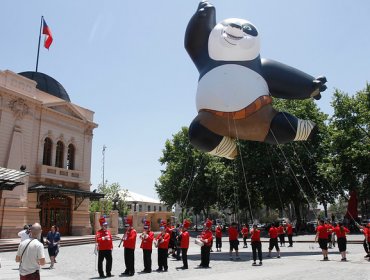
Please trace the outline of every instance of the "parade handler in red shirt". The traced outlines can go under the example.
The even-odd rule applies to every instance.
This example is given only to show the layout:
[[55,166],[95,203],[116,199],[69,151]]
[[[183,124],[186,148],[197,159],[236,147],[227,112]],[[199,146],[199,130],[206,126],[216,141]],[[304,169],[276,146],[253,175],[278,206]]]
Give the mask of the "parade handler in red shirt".
[[201,246],[201,262],[198,268],[209,268],[210,256],[210,252],[211,246],[213,239],[213,235],[211,230],[212,224],[212,220],[207,219],[204,225],[204,228],[200,236],[198,236],[198,237],[203,244],[203,246]]
[[181,232],[179,237],[180,241],[180,245],[181,249],[183,265],[180,269],[188,269],[187,252],[189,247],[190,239],[188,229],[190,225],[190,223],[188,220],[184,220],[183,223]]
[[154,238],[154,233],[150,228],[150,221],[145,219],[144,224],[143,233],[140,235],[141,241],[140,249],[141,247],[143,251],[143,254],[144,270],[142,270],[142,273],[151,273],[152,269],[152,261],[151,257],[152,253],[152,246]]
[[[333,235],[334,233],[337,237],[338,247],[342,257],[341,261],[347,261],[346,256],[346,247],[347,243],[346,234],[350,232],[346,227],[345,228],[341,222],[340,221],[336,227],[332,229]],[[334,236],[333,237],[334,239]]]
[[100,277],[105,277],[103,269],[103,264],[104,258],[106,261],[106,275],[107,277],[111,277],[112,261],[112,254],[113,246],[112,237],[110,231],[106,229],[108,225],[105,218],[101,217],[99,221],[101,228],[96,234],[95,238],[96,240],[96,244],[98,252],[98,272]]
[[323,220],[320,220],[319,225],[316,230],[317,232],[315,239],[315,243],[318,240],[320,248],[322,249],[323,259],[324,261],[328,261],[328,229],[325,225]]
[[220,224],[218,224],[215,231],[216,241],[216,248],[217,252],[220,251],[221,253],[222,243],[222,228]]
[[232,253],[233,250],[235,250],[237,260],[241,260],[240,259],[238,252],[238,247],[239,243],[238,236],[239,233],[237,228],[237,224],[236,222],[232,222],[232,223],[228,230],[229,240],[230,245],[229,256],[230,260],[233,260]]
[[167,260],[168,256],[168,250],[170,239],[170,235],[166,230],[166,222],[162,220],[160,226],[161,233],[158,234],[155,240],[155,243],[158,249],[158,269],[155,271],[160,272],[165,271],[165,273],[168,269],[168,264]]
[[244,224],[243,229],[242,227],[241,233],[243,237],[243,241],[244,245],[243,248],[248,248],[247,242],[247,238],[249,233],[248,225],[246,224]]
[[274,224],[272,224],[269,230],[269,238],[270,236],[269,245],[269,250],[268,257],[271,257],[271,252],[274,247],[275,247],[278,255],[277,258],[280,258],[280,250],[278,244],[278,239],[277,241],[278,235],[278,231]]
[[370,260],[370,223],[369,223],[365,226],[361,226],[360,224],[356,223],[356,225],[364,235],[364,237],[363,246],[366,253],[365,257],[363,258],[369,258],[369,262]]
[[136,242],[137,233],[136,231],[133,227],[133,222],[132,217],[127,217],[125,220],[125,225],[126,231],[123,237],[124,257],[126,269],[125,270],[121,275],[125,275],[132,276],[135,274],[135,269],[134,262],[135,258],[134,254]]
[[262,265],[262,247],[260,237],[260,230],[258,229],[256,223],[255,225],[254,223],[253,228],[250,233],[251,235],[251,243],[252,247],[253,259],[254,261],[252,265],[255,266],[256,264],[257,255],[257,251],[258,251],[259,265]]
[[288,223],[287,226],[287,233],[289,244],[288,248],[289,247],[293,247],[293,227],[291,223]]

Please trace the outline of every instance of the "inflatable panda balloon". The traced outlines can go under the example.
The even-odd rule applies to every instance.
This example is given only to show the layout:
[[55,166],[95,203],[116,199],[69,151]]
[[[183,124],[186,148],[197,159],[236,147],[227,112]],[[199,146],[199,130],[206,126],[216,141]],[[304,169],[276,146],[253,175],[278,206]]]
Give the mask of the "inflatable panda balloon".
[[279,112],[273,108],[271,96],[286,99],[306,99],[311,98],[320,99],[320,93],[326,89],[326,77],[315,78],[294,68],[272,60],[260,58],[260,42],[258,30],[252,23],[244,19],[230,18],[216,24],[216,14],[215,7],[207,1],[202,1],[187,27],[185,37],[185,48],[199,71],[199,78],[196,99],[198,114],[191,124],[189,130],[190,141],[197,149],[218,156],[232,159],[237,155],[236,144],[236,139],[250,140],[276,144],[307,140],[316,132],[316,126],[312,121],[299,119],[287,112]]

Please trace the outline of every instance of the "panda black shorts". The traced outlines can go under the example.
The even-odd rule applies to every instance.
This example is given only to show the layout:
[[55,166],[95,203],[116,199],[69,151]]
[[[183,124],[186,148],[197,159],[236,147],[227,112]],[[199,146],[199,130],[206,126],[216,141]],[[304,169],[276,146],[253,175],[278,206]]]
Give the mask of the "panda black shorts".
[[338,238],[338,240],[337,240],[339,252],[344,252],[346,251],[346,247],[347,241],[345,237],[340,237],[342,238]]
[[230,246],[230,250],[231,252],[234,248],[235,251],[238,251],[239,240],[229,240]]
[[325,239],[319,238],[318,242],[321,249],[323,250],[327,250],[328,248],[328,239]]

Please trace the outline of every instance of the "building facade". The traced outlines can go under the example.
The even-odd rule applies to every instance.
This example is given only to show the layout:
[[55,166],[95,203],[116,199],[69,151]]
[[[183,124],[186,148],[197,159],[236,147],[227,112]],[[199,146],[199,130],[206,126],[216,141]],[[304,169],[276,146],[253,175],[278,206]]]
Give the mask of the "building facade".
[[22,169],[29,174],[22,179],[24,184],[16,186],[13,190],[0,190],[0,238],[14,238],[23,225],[40,222],[45,233],[54,224],[58,225],[63,235],[76,235],[91,234],[91,228],[89,214],[89,199],[100,199],[102,195],[90,192],[91,153],[92,149],[93,130],[98,126],[93,120],[94,112],[72,103],[67,92],[61,84],[48,75],[38,72],[23,72],[18,74],[5,70],[0,72],[0,167],[18,170]]

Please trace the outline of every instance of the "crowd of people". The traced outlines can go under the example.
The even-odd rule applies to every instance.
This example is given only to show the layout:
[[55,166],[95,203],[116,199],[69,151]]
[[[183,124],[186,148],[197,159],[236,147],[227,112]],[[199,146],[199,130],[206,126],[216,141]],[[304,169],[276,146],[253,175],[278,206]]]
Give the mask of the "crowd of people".
[[[191,222],[185,219],[182,224],[175,227],[162,220],[160,224],[160,232],[156,234],[152,231],[150,221],[145,220],[143,230],[139,237],[141,241],[140,247],[143,251],[143,261],[144,267],[141,273],[149,273],[153,272],[152,257],[153,244],[158,251],[157,272],[168,272],[168,257],[172,256],[177,259],[182,261],[182,266],[176,269],[185,270],[189,268],[187,255],[190,242],[190,236],[188,230]],[[20,263],[20,280],[40,279],[39,270],[41,265],[45,265],[44,245],[47,245],[50,259],[50,270],[54,267],[59,250],[60,240],[60,234],[56,226],[52,226],[45,239],[41,237],[41,227],[40,224],[26,225],[18,235],[21,239],[15,260]],[[243,248],[248,248],[248,239],[250,238],[253,260],[252,266],[262,265],[263,260],[261,238],[261,231],[255,223],[250,230],[246,223],[240,230],[237,223],[233,222],[227,230],[227,234],[229,242],[229,258],[234,261],[233,252],[235,252],[235,260],[240,260],[239,253],[239,236],[243,237]],[[337,246],[341,255],[341,261],[347,261],[346,253],[347,247],[346,235],[351,232],[341,223],[334,224],[329,221],[320,220],[316,230],[315,242],[317,241],[322,251],[324,261],[329,261],[328,249]],[[101,278],[111,277],[113,240],[104,216],[99,220],[101,228],[96,234],[96,250],[98,257],[98,273]],[[201,255],[199,264],[197,268],[209,268],[214,236],[215,235],[217,252],[221,252],[222,248],[223,228],[219,223],[212,232],[213,221],[207,219],[200,235],[194,237],[194,242],[200,246]],[[132,218],[126,218],[125,223],[125,232],[119,245],[124,247],[125,271],[120,275],[124,276],[133,276],[135,272],[135,252],[137,233],[133,226]],[[280,258],[280,247],[285,245],[285,235],[288,235],[289,247],[293,247],[293,231],[291,223],[283,224],[276,223],[271,225],[268,231],[269,239],[269,244],[267,257],[272,257],[272,249],[276,250],[276,257]],[[363,245],[366,253],[366,257],[370,262],[370,223],[365,226],[357,225],[365,237]],[[105,274],[102,266],[105,259]],[[335,236],[337,241],[335,244]]]

